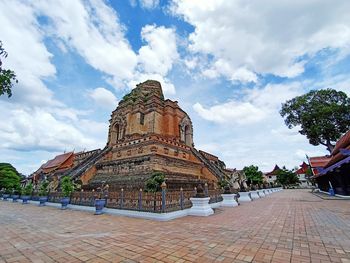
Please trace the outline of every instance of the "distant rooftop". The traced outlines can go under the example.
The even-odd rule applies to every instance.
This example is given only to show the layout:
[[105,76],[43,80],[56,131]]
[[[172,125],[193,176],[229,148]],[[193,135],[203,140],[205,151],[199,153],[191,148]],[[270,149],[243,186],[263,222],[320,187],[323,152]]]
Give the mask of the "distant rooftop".
[[53,168],[58,166],[65,162],[73,153],[74,152],[69,152],[57,156],[53,159],[48,161],[44,164],[43,164],[41,168],[44,169]]

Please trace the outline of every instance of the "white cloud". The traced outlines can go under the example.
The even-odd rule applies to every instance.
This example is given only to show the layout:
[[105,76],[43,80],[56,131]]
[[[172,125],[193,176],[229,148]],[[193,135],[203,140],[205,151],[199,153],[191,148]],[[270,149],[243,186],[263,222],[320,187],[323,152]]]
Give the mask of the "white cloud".
[[287,100],[294,98],[296,96],[301,95],[305,91],[302,84],[298,82],[293,82],[286,84],[268,84],[262,88],[257,87],[252,89],[246,89],[241,92],[244,94],[243,100],[244,99],[262,109],[264,109],[270,112],[273,111],[277,112],[280,108],[282,103],[283,103]]
[[104,88],[100,87],[98,88],[97,88],[88,92],[89,97],[91,97],[98,106],[106,108],[111,110],[117,107],[118,100],[116,98],[112,92]]
[[81,120],[74,121],[70,121],[66,118],[63,120],[59,120],[55,114],[45,109],[34,107],[36,108],[22,108],[17,105],[11,105],[7,103],[0,104],[0,118],[8,121],[0,123],[0,148],[11,149],[22,151],[36,151],[40,150],[53,151],[63,151],[66,149],[81,149],[85,147],[89,148],[93,148],[97,146],[101,146],[101,142],[97,142],[96,139],[91,136],[85,134],[80,128]]
[[227,124],[251,124],[263,121],[271,117],[271,115],[277,116],[282,103],[302,93],[303,89],[299,83],[292,83],[290,84],[267,84],[264,88],[244,89],[240,91],[239,99],[233,99],[224,103],[212,106],[206,109],[199,103],[194,104],[193,108],[204,119],[218,123]]
[[120,24],[116,12],[101,1],[88,1],[84,2],[78,1],[62,1],[58,2],[42,1],[35,1],[33,5],[35,12],[49,18],[50,23],[46,31],[56,37],[64,41],[65,44],[79,53],[86,61],[89,64],[95,68],[119,80],[132,77],[132,74],[137,62],[137,56],[132,50],[128,42],[124,37],[124,29]]
[[[53,93],[47,89],[40,78],[54,77],[56,70],[54,66],[50,61],[52,55],[47,49],[43,42],[43,35],[37,27],[36,18],[31,8],[27,6],[18,4],[16,1],[2,1],[0,4],[0,9],[1,39],[5,48],[9,55],[4,62],[5,67],[14,70],[20,83],[14,86],[12,100],[19,101],[22,103],[28,102],[33,103],[39,103],[42,105],[56,105],[61,104],[53,99]],[[14,19],[14,17],[20,17],[20,19]]]
[[243,67],[242,67],[240,68],[239,68],[235,71],[234,71],[232,75],[231,80],[237,80],[243,82],[257,82],[257,75],[251,71],[250,71]]
[[223,124],[228,123],[235,124],[233,123],[240,124],[245,124],[254,123],[263,120],[265,117],[265,113],[250,103],[247,102],[231,101],[226,103],[218,105],[213,106],[208,109],[206,109],[199,103],[194,104],[193,108],[201,117],[207,120]]
[[[285,166],[290,169],[306,161],[305,152],[310,156],[323,155],[327,152],[323,147],[310,145],[305,137],[292,131],[288,131],[287,127],[283,126],[283,119],[273,116],[260,123],[252,124],[248,126],[242,125],[231,125],[231,119],[224,124],[209,126],[203,131],[197,131],[197,135],[195,139],[196,147],[204,150],[216,155],[226,163],[227,167],[242,169],[244,166],[248,166],[252,164],[257,165],[264,173],[272,170],[275,164],[281,166]],[[195,122],[194,125],[195,129],[198,124]],[[271,128],[280,127],[275,130]]]
[[[25,162],[29,157],[24,158],[19,151],[29,151],[31,156],[39,152],[48,154],[48,151],[57,153],[66,150],[72,150],[93,149],[99,147],[103,147],[106,141],[107,123],[102,123],[83,118],[90,116],[84,111],[70,108],[56,98],[54,92],[47,87],[43,80],[56,78],[56,69],[51,60],[53,56],[46,48],[44,41],[49,31],[54,35],[59,35],[51,24],[51,19],[59,19],[52,14],[53,18],[48,17],[48,24],[43,27],[39,25],[38,16],[49,16],[44,13],[45,7],[58,12],[58,16],[67,9],[67,14],[73,20],[65,22],[66,16],[61,17],[65,21],[61,21],[67,29],[67,34],[72,33],[75,26],[79,28],[81,22],[89,18],[83,15],[81,19],[74,20],[80,13],[74,14],[68,12],[74,11],[79,3],[72,3],[68,1],[59,3],[55,2],[50,3],[37,1],[33,4],[16,1],[0,1],[0,11],[1,39],[9,55],[5,62],[5,66],[12,69],[16,72],[19,82],[13,89],[13,97],[9,100],[5,97],[0,98],[0,118],[7,121],[0,124],[0,148],[12,154],[17,153],[22,162],[17,164],[19,169],[28,172],[28,167],[32,167]],[[101,2],[96,2],[94,8],[90,6],[90,12],[94,12],[94,19],[104,22],[98,25],[98,35],[95,28],[89,28],[89,32],[75,32],[74,34],[85,36],[90,33],[98,39],[102,36],[104,41],[113,41],[110,36],[118,33],[111,23],[110,19],[113,14],[100,5]],[[52,39],[63,53],[69,49],[76,48],[72,43],[80,43],[78,40],[63,36]],[[97,56],[95,52],[98,48],[92,46],[92,53]],[[33,158],[32,163],[38,163]],[[57,3],[57,9],[53,8]],[[65,9],[61,6],[66,4]]]
[[316,149],[312,150],[298,149],[295,152],[295,156],[301,159],[306,161],[307,163],[306,156],[312,157],[313,156],[324,156],[325,154],[324,152]]
[[324,80],[318,80],[308,84],[314,88],[318,88],[319,89],[330,88],[345,92],[349,97],[350,95],[350,84],[349,86],[350,78],[350,73],[345,73],[347,74],[340,74],[333,76],[326,76]]
[[[171,7],[173,14],[178,15],[196,28],[189,36],[189,50],[196,53],[213,56],[204,69],[204,75],[211,77],[223,76],[231,80],[251,81],[256,82],[256,74],[272,74],[291,78],[300,75],[305,69],[305,63],[319,51],[327,48],[343,50],[350,53],[350,17],[347,12],[350,8],[350,2],[345,0],[334,3],[320,0],[306,1],[289,1],[291,2],[269,0],[252,2],[215,0],[200,1],[173,0]],[[246,72],[242,72],[242,67]]]
[[[85,60],[89,64],[96,69],[106,74],[106,78],[112,83],[116,84],[116,88],[120,87],[132,80],[140,73],[153,74],[160,74],[163,78],[168,74],[178,57],[175,30],[171,28],[167,28],[163,26],[147,25],[142,28],[141,33],[141,38],[146,44],[139,49],[138,54],[133,51],[128,41],[125,37],[125,30],[119,19],[115,10],[107,5],[102,1],[89,0],[84,2],[80,1],[64,1],[58,2],[42,1],[34,2],[33,6],[37,14],[48,17],[50,22],[45,28],[45,32],[57,38],[66,46],[79,53]],[[157,1],[145,1],[145,7],[149,7],[152,5],[157,5]],[[56,8],[51,8],[53,4]]]
[[187,68],[193,70],[191,69],[195,69],[195,68],[198,64],[198,60],[197,58],[193,58],[191,59],[185,59],[184,62]]
[[159,6],[159,0],[140,0],[140,3],[141,7],[148,9],[153,9]]
[[[38,15],[46,16],[49,20],[48,26],[44,27],[46,33],[59,39],[59,47],[65,46],[78,53],[84,58],[87,63],[96,69],[106,74],[105,79],[117,88],[122,88],[128,83],[136,79],[142,74],[157,74],[164,78],[169,72],[179,56],[177,50],[176,37],[176,33],[174,29],[162,26],[148,25],[144,26],[141,30],[141,37],[145,44],[137,53],[133,51],[126,38],[124,26],[120,22],[117,14],[114,9],[105,4],[103,1],[90,0],[85,2],[79,1],[64,1],[58,2],[42,1],[34,2],[33,7]],[[150,7],[151,3],[146,1],[145,6]],[[156,5],[157,1],[151,2]],[[51,8],[54,4],[55,8]]]
[[210,68],[206,69],[203,70],[202,74],[207,77],[210,78],[216,78],[220,76],[224,76],[231,80],[231,81],[252,82],[257,82],[257,75],[253,72],[244,67],[233,68],[231,63],[224,59],[217,59]]
[[139,4],[141,8],[145,9],[150,10],[154,9],[158,7],[160,2],[159,0],[129,0],[130,5],[134,8]]
[[174,63],[179,57],[177,50],[175,29],[167,28],[163,26],[157,27],[154,25],[147,25],[142,28],[141,32],[141,36],[143,40],[147,42],[147,45],[142,46],[139,51],[139,56],[138,58],[140,66],[145,73],[156,73],[160,74],[164,76],[170,71]]
[[132,7],[136,7],[137,5],[137,0],[129,0],[129,2]]

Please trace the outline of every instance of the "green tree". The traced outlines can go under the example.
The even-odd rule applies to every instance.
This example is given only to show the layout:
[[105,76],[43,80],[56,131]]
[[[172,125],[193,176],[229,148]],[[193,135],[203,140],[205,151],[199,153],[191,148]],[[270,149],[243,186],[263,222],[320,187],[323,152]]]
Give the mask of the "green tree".
[[6,93],[8,97],[11,97],[12,96],[12,92],[11,90],[13,86],[13,82],[19,83],[18,82],[15,72],[9,69],[4,69],[2,66],[2,62],[1,57],[5,58],[9,55],[8,54],[4,49],[2,45],[2,43],[0,40],[0,96]]
[[33,187],[32,183],[27,184],[26,186],[22,187],[21,191],[21,195],[29,196],[31,195],[33,191]]
[[61,189],[63,193],[64,197],[70,197],[71,193],[74,191],[74,185],[70,177],[68,176],[64,176],[61,181]]
[[277,177],[277,182],[284,186],[287,185],[291,185],[295,184],[300,183],[299,179],[297,175],[294,171],[286,169],[286,167],[283,167],[283,168],[279,170],[276,177]]
[[298,96],[284,103],[280,112],[280,113],[289,129],[300,125],[299,133],[306,136],[311,144],[316,146],[320,144],[326,146],[328,151],[330,152],[334,149],[334,144],[342,135],[344,133],[348,131],[350,127],[350,100],[344,92],[338,91],[331,89],[327,89],[323,90],[313,90],[301,96]]
[[261,184],[263,181],[263,173],[260,171],[259,170],[258,166],[251,165],[247,167],[242,168],[245,174],[247,179],[247,183],[250,185],[251,184]]
[[161,184],[165,181],[165,177],[163,173],[161,172],[154,172],[150,178],[146,181],[145,187],[145,191],[154,193],[160,191],[161,191]]
[[20,182],[21,178],[18,172],[11,164],[7,163],[0,163],[0,189],[5,188],[3,189],[19,191],[20,189]]
[[40,183],[39,188],[39,196],[47,196],[48,194],[48,190],[49,182],[46,180],[44,180]]

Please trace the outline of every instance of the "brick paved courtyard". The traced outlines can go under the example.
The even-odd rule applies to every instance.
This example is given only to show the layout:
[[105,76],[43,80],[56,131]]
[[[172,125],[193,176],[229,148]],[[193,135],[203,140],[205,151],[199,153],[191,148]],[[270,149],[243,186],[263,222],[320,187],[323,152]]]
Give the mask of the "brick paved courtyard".
[[324,200],[304,190],[285,190],[255,201],[233,208],[217,209],[215,215],[208,217],[187,217],[167,222],[160,222],[107,215],[97,216],[84,212],[66,210],[62,211],[51,207],[45,207],[0,201],[0,262],[160,262],[293,262],[350,262],[350,201],[340,200]]

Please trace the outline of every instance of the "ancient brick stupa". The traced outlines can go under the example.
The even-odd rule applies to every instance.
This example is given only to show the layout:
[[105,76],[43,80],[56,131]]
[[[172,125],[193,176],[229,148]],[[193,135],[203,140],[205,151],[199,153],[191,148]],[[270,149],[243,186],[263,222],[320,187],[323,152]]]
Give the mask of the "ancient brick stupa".
[[148,80],[139,84],[119,102],[118,107],[112,112],[109,129],[107,145],[102,151],[98,151],[71,169],[67,173],[75,179],[80,179],[86,188],[95,188],[106,182],[113,189],[144,188],[145,181],[156,171],[163,172],[166,178],[167,187],[171,189],[192,189],[200,183],[208,183],[209,187],[213,187],[219,179],[225,176],[224,165],[217,157],[195,149],[193,142],[193,128],[191,120],[187,114],[179,107],[177,102],[164,98],[161,85],[158,81]]

